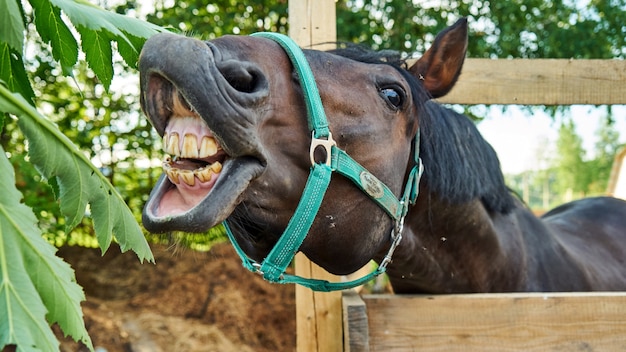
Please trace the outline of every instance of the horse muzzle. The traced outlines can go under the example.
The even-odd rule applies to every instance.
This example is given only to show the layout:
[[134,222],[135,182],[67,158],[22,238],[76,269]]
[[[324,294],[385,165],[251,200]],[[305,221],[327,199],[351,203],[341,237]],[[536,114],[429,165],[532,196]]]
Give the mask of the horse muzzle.
[[253,63],[221,52],[215,45],[194,39],[163,32],[146,41],[139,60],[141,99],[142,109],[163,140],[163,150],[166,154],[163,164],[164,173],[153,190],[143,212],[143,224],[150,232],[165,232],[175,230],[202,232],[220,223],[232,212],[249,183],[263,172],[265,161],[264,153],[256,133],[259,110],[269,94],[268,81],[258,67]]

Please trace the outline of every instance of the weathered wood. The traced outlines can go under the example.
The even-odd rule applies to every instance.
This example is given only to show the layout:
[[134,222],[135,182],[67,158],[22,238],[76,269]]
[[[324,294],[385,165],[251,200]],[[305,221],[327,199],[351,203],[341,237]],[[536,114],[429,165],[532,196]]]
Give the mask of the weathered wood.
[[[296,346],[298,352],[337,352],[343,350],[342,309],[341,292],[316,292],[297,284],[296,289],[296,321],[297,329]],[[331,281],[340,281],[339,277],[330,274],[306,258],[303,254],[299,253],[295,259],[296,275]]]
[[355,290],[345,290],[342,298],[343,312],[343,328],[344,352],[369,352],[369,329],[366,306],[364,302]]
[[313,48],[319,50],[324,50],[331,49],[335,45],[330,43],[336,43],[336,9],[334,0],[290,0],[288,9],[289,25],[289,36],[303,48]]
[[370,350],[375,351],[556,351],[626,351],[626,293],[516,293],[512,294],[480,294],[424,296],[371,295],[362,297],[367,307]]
[[437,100],[444,103],[470,104],[513,104],[536,105],[608,104],[626,104],[626,60],[578,60],[556,59],[502,59],[496,60],[467,58],[459,81],[448,95]]

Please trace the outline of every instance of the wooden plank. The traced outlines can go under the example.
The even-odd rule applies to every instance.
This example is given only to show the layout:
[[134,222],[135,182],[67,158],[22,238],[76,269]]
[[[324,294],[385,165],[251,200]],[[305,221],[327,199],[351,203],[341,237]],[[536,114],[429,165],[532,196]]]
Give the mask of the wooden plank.
[[422,296],[372,295],[363,297],[367,307],[370,330],[369,339],[371,351],[575,351],[626,351],[626,293],[548,293],[482,294]]
[[342,302],[343,310],[344,352],[369,352],[369,327],[365,302],[361,298],[355,290],[347,290],[343,292]]
[[456,85],[448,95],[437,100],[443,103],[468,104],[512,104],[535,105],[609,104],[626,104],[626,60],[578,60],[556,59],[502,59],[496,60],[467,58],[462,73]]

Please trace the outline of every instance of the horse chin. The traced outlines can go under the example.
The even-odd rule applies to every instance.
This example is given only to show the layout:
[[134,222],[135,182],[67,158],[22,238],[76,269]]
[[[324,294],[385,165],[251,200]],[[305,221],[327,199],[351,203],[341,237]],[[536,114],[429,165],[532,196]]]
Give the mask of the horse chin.
[[147,230],[154,233],[160,233],[172,231],[199,232],[204,232],[220,223],[230,215],[239,202],[249,183],[261,174],[264,168],[261,162],[254,158],[248,157],[226,159],[221,171],[213,176],[213,180],[191,187],[183,182],[176,184],[171,181],[165,173],[161,176],[150,195],[142,214],[142,222]]

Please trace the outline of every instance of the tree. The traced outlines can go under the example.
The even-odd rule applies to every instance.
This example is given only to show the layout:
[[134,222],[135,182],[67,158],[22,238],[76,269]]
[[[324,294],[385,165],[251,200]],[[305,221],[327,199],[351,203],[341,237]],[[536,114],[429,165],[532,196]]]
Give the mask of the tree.
[[[20,1],[4,0],[0,15],[0,95],[0,122],[3,144],[13,147],[10,154],[0,147],[0,186],[3,196],[0,202],[0,346],[17,345],[17,350],[58,350],[58,343],[47,324],[56,323],[68,334],[81,341],[93,350],[83,322],[80,301],[84,299],[82,289],[76,284],[73,272],[69,266],[53,254],[57,250],[44,240],[32,208],[21,202],[23,195],[16,187],[16,177],[7,155],[17,155],[13,162],[21,166],[32,164],[41,175],[39,180],[47,180],[60,204],[60,213],[64,214],[66,231],[73,229],[82,221],[87,211],[91,214],[98,243],[103,251],[108,248],[114,236],[123,250],[133,249],[141,260],[152,260],[152,254],[134,216],[112,184],[65,135],[33,106],[43,92],[33,90],[23,61],[24,47],[29,45],[25,33],[30,24],[34,24],[41,38],[50,45],[53,59],[58,62],[58,72],[71,76],[78,59],[79,44],[61,16],[61,10],[80,35],[86,60],[105,87],[110,85],[113,73],[111,41],[115,41],[122,57],[133,66],[143,41],[161,29],[156,26],[104,11],[88,3],[65,0],[31,0],[32,10],[23,8]],[[7,142],[19,140],[18,129],[29,142],[16,146]],[[31,183],[32,167],[20,179],[25,183]]]
[[195,0],[170,3],[163,0],[154,0],[155,12],[147,16],[148,21],[165,27],[169,27],[208,40],[227,34],[247,35],[258,31],[287,32],[287,0],[246,0],[242,1],[232,0],[216,0],[210,2]]
[[619,140],[620,136],[618,131],[613,126],[607,115],[605,117],[605,122],[601,124],[596,132],[598,139],[595,145],[595,149],[594,158],[587,163],[587,168],[590,172],[588,187],[587,191],[591,194],[603,194],[606,192],[613,164],[615,157],[622,146]]
[[565,194],[565,201],[572,200],[573,193],[585,193],[589,178],[589,173],[583,160],[585,152],[582,146],[582,139],[576,133],[574,123],[570,118],[561,123],[557,141],[557,156],[555,160],[556,184],[556,190],[561,194]]

